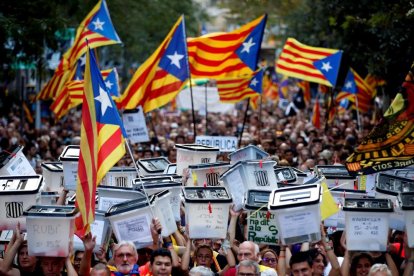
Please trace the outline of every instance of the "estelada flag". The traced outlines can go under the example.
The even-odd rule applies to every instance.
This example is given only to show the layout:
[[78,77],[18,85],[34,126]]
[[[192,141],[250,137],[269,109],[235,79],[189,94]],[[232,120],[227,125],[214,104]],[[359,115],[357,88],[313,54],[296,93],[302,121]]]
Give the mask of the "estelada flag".
[[346,161],[347,168],[350,173],[354,173],[370,174],[381,171],[405,167],[414,164],[414,62],[410,70],[405,79],[399,92],[396,96],[380,122],[361,143],[349,157]]

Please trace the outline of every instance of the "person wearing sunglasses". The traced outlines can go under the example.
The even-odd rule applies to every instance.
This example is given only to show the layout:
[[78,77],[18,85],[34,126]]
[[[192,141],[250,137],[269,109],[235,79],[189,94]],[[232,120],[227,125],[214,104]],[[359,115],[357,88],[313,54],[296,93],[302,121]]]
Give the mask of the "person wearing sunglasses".
[[276,270],[277,270],[278,259],[277,255],[275,251],[271,249],[265,249],[261,251],[260,256],[261,254],[261,259],[260,264],[264,266],[272,268]]

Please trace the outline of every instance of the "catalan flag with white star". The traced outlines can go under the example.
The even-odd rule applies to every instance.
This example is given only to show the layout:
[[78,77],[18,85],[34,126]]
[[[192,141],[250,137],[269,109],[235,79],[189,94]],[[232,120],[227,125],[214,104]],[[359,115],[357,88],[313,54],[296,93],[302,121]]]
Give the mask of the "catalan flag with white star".
[[226,103],[236,103],[244,99],[249,98],[254,98],[259,96],[262,92],[263,74],[263,70],[258,70],[252,74],[240,77],[234,78],[225,78],[217,80],[217,87],[219,96],[221,102]]
[[94,221],[95,213],[95,202],[96,188],[106,174],[125,154],[125,141],[126,133],[116,107],[107,89],[97,65],[93,50],[89,50],[86,56],[86,63],[83,99],[81,133],[80,152],[77,176],[76,200],[75,204],[79,209],[81,215],[75,219],[76,233],[80,238],[90,231],[90,224]]
[[189,77],[188,64],[188,59],[184,20],[182,15],[178,20],[162,43],[158,48],[136,71],[126,89],[118,101],[118,107],[124,109],[134,109],[138,106],[142,106],[144,112],[148,112],[171,102],[182,89]]
[[302,43],[293,38],[288,38],[276,63],[276,69],[277,73],[287,76],[321,84],[332,87],[335,87],[337,82],[340,69],[343,51],[342,50],[326,48],[309,46]]
[[263,15],[255,20],[233,31],[225,33],[218,33],[208,34],[200,37],[188,39],[188,50],[190,69],[192,78],[206,78],[215,79],[241,76],[247,74],[251,74],[257,70],[258,59],[261,47],[264,30],[266,24],[267,16]]
[[76,68],[77,62],[87,51],[86,40],[88,40],[89,48],[94,48],[109,45],[122,43],[112,23],[107,5],[105,0],[100,0],[80,24],[77,30],[75,40],[71,48],[66,51],[61,60],[52,77],[46,85],[42,89],[40,93],[38,94],[37,99],[44,100],[51,99],[60,94],[63,87],[67,82],[72,80]]
[[358,109],[359,112],[366,113],[372,109],[373,104],[373,100],[375,96],[375,90],[371,86],[366,83],[364,79],[360,77],[354,69],[350,68],[347,75],[345,79],[344,85],[341,90],[336,96],[335,101],[339,104],[343,99],[348,99],[351,104],[353,108]]

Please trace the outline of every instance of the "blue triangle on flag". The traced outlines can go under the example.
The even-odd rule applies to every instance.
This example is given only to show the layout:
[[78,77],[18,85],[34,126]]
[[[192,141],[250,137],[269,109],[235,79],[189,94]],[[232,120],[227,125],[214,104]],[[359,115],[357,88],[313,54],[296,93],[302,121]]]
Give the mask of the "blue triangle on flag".
[[345,109],[348,109],[349,105],[349,103],[350,103],[348,99],[344,98],[346,99],[342,99],[339,104],[339,105]]
[[90,74],[90,84],[85,83],[85,87],[91,84],[95,104],[96,114],[96,121],[102,124],[106,124],[119,125],[123,133],[124,137],[127,137],[123,124],[118,113],[118,110],[114,102],[110,96],[103,79],[100,71],[97,64],[96,59],[94,55],[93,49],[89,49],[90,61],[89,59],[90,72],[85,72],[85,74]]
[[88,25],[88,29],[92,31],[100,34],[108,39],[116,41],[121,42],[119,37],[115,30],[111,20],[107,6],[105,0],[103,0],[99,9],[96,13],[92,18]]
[[258,54],[261,48],[261,42],[266,22],[266,15],[261,22],[254,28],[241,45],[236,51],[236,53],[241,60],[252,70],[256,70],[257,66],[257,62]]
[[254,91],[260,94],[262,93],[263,74],[263,71],[261,70],[255,74],[252,78],[249,84],[249,88],[250,88]]
[[358,91],[357,90],[355,79],[353,72],[352,72],[350,68],[348,72],[342,88],[342,91],[354,94]]
[[336,84],[337,79],[340,65],[342,56],[342,52],[340,49],[339,51],[323,59],[318,60],[313,62],[313,64],[325,77],[331,84],[333,86],[337,85]]
[[120,95],[118,82],[118,74],[116,68],[113,68],[107,76],[104,81],[107,89],[111,96],[119,97]]
[[82,59],[83,61],[86,57],[84,54],[77,62],[75,73],[73,79],[74,80],[83,80],[84,76],[85,66],[85,64],[82,64]]
[[184,28],[184,21],[182,20],[176,29],[159,63],[159,67],[160,67],[166,71],[182,81],[185,81],[189,77],[187,60],[188,58]]

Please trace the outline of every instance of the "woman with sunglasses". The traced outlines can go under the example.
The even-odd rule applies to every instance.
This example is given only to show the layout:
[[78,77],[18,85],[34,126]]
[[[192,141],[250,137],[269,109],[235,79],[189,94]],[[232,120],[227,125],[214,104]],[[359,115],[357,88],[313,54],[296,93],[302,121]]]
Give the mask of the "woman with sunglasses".
[[[275,251],[269,248],[266,248],[261,251],[260,254],[261,257],[260,264],[261,265],[272,268],[276,271],[277,271],[278,275],[285,275],[286,273],[286,265],[284,264],[285,260],[285,256],[286,248],[285,246],[281,246],[279,254],[279,257]],[[281,263],[279,263],[279,259],[281,259]]]

